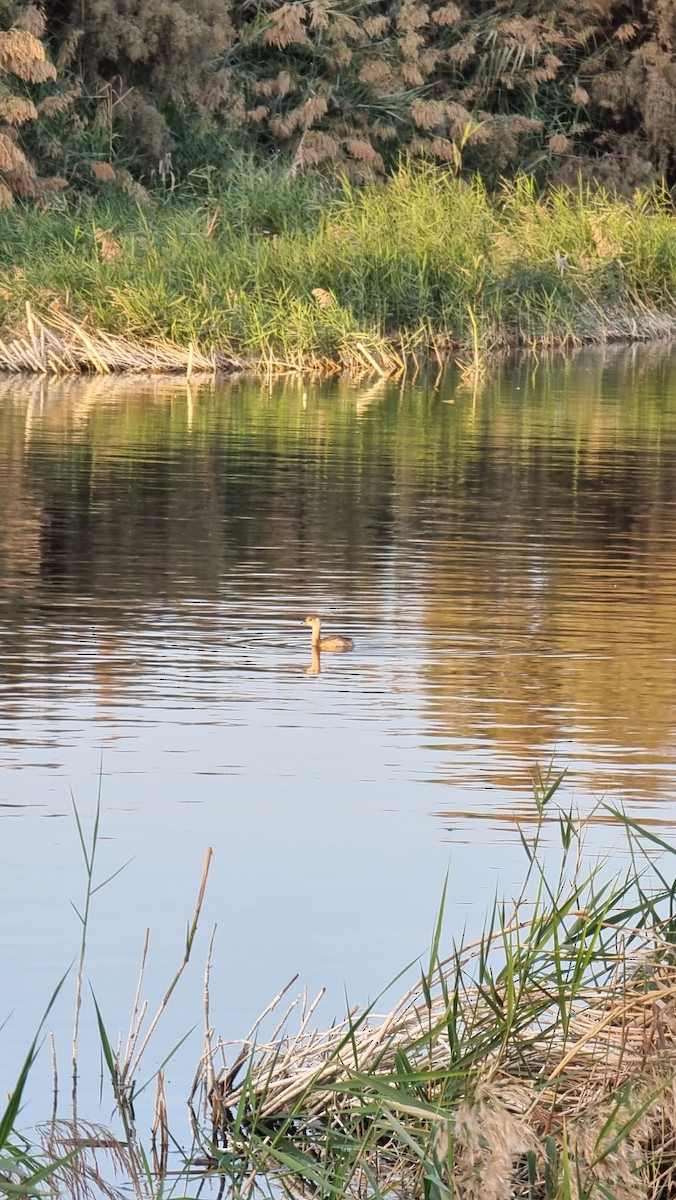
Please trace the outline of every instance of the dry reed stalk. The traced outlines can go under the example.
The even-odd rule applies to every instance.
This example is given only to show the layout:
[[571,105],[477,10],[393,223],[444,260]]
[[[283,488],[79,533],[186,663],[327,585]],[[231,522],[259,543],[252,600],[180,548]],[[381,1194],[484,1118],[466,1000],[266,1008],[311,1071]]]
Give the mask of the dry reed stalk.
[[124,1060],[118,1064],[120,1093],[125,1101],[132,1095],[135,1077],[147,1046],[189,961],[203,904],[207,881],[214,850],[209,846],[206,853],[201,880],[192,920],[187,933],[184,956],[162,999],[158,1008],[139,1046],[141,1027],[146,1011],[145,1003],[139,1010],[140,992],[144,975],[149,936],[147,931],[145,941],[141,968],[128,1040]]
[[156,1091],[153,1122],[151,1127],[153,1163],[154,1171],[158,1178],[165,1178],[168,1169],[169,1151],[169,1135],[167,1110],[164,1081],[164,1072],[160,1069],[157,1075]]

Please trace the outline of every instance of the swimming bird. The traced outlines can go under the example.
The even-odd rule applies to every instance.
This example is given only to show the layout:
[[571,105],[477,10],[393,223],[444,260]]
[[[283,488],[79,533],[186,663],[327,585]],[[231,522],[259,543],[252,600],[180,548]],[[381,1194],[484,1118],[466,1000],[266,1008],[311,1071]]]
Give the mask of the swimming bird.
[[316,615],[309,615],[304,619],[303,624],[312,628],[312,649],[321,651],[336,652],[351,651],[354,647],[353,639],[339,635],[333,635],[325,638],[321,638],[321,618]]

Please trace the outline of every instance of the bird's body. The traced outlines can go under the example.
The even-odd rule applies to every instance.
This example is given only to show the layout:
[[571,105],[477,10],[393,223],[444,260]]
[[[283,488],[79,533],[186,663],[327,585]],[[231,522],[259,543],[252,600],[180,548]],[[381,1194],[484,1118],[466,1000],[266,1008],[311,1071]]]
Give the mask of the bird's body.
[[305,618],[303,623],[312,629],[312,649],[321,651],[332,652],[338,652],[351,651],[354,647],[354,643],[352,639],[339,635],[334,635],[323,638],[321,636],[321,617],[312,615]]

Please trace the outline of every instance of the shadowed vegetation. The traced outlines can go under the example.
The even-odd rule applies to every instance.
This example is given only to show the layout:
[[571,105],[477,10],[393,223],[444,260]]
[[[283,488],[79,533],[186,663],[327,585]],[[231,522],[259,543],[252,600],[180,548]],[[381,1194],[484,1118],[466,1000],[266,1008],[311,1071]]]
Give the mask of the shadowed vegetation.
[[[45,0],[44,7],[9,3],[0,7],[0,40],[17,22],[54,56],[71,103],[41,109],[40,74],[12,74],[18,59],[0,56],[0,120],[27,122],[26,104],[34,104],[24,141],[36,160],[80,186],[121,182],[124,169],[171,184],[194,168],[228,169],[234,148],[265,155],[283,152],[299,170],[314,166],[346,173],[354,180],[372,179],[395,166],[402,151],[442,164],[465,165],[491,182],[519,167],[545,177],[574,177],[579,168],[624,191],[675,171],[674,7],[665,0],[562,0],[499,0],[397,0],[393,3],[309,1],[241,3],[237,0],[137,0]],[[15,94],[10,116],[3,115],[3,85]]]

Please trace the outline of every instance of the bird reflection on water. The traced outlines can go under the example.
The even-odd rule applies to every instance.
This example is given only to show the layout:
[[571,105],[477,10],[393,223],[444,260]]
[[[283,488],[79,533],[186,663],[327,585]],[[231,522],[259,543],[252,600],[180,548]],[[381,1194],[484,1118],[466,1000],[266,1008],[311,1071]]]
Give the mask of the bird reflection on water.
[[311,656],[311,665],[305,668],[305,674],[317,675],[321,672],[321,658],[319,649],[312,647]]

